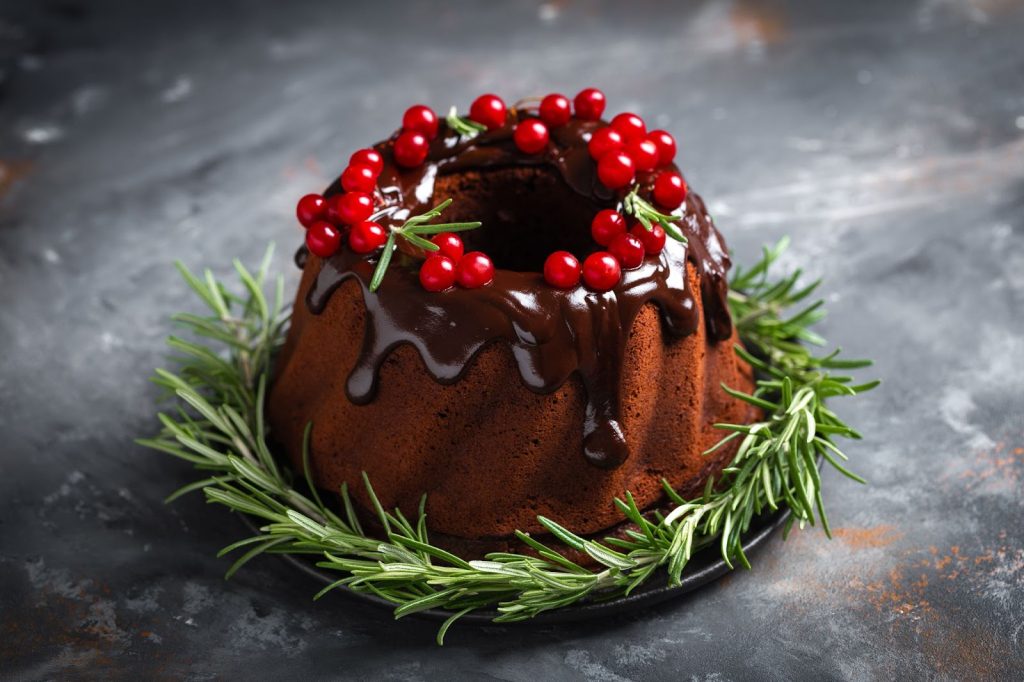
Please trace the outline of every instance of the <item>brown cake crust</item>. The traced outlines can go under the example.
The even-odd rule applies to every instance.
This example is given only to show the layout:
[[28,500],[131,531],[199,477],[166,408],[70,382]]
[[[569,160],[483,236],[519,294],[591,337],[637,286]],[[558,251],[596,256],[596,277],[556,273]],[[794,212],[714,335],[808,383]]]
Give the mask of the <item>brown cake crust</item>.
[[[690,191],[670,214],[658,218],[673,237],[626,270],[610,289],[551,286],[540,273],[547,254],[566,249],[582,260],[600,248],[590,228],[595,215],[606,208],[639,219],[638,202],[653,201],[658,177],[680,171],[670,160],[653,171],[637,172],[634,185],[611,190],[602,183],[587,143],[606,122],[576,118],[551,129],[549,143],[538,153],[524,154],[513,140],[515,127],[533,114],[522,109],[509,112],[504,126],[468,136],[442,122],[423,163],[409,168],[396,165],[394,150],[398,134],[374,147],[382,162],[373,196],[374,220],[391,231],[449,198],[443,221],[479,221],[484,226],[461,234],[466,251],[481,250],[494,260],[494,277],[484,285],[426,292],[417,278],[425,253],[400,238],[382,280],[373,277],[382,252],[363,254],[342,247],[323,260],[301,249],[298,261],[303,270],[287,341],[277,358],[266,410],[272,436],[295,467],[301,467],[304,430],[312,422],[309,459],[316,486],[332,492],[347,482],[356,504],[373,525],[370,500],[359,479],[366,472],[382,504],[413,516],[424,493],[431,540],[465,557],[523,547],[514,537],[516,529],[544,536],[537,515],[548,517],[585,536],[621,532],[625,523],[613,500],[629,491],[643,509],[664,505],[663,479],[690,498],[731,459],[735,446],[704,455],[724,434],[713,423],[748,423],[757,411],[723,392],[722,383],[747,392],[754,386],[751,370],[732,350],[737,340],[727,305],[728,251],[701,198]],[[344,190],[337,181],[324,192],[329,201]]]
[[[313,315],[303,302],[322,265],[311,255],[299,286],[288,340],[279,355],[267,411],[272,434],[296,467],[301,467],[303,431],[311,421],[310,463],[317,486],[334,492],[347,480],[356,503],[365,511],[371,509],[369,498],[358,482],[366,471],[382,504],[414,514],[422,494],[427,493],[427,524],[435,540],[469,557],[512,546],[514,531],[543,532],[535,516],[545,515],[582,534],[602,534],[623,521],[612,500],[629,490],[642,508],[654,507],[663,499],[662,478],[685,494],[694,494],[729,460],[735,448],[725,448],[708,457],[702,454],[724,435],[711,427],[716,422],[744,423],[756,418],[749,406],[726,395],[721,384],[749,392],[753,385],[752,371],[732,351],[736,338],[709,343],[701,299],[697,298],[701,321],[695,333],[679,339],[665,333],[655,305],[647,304],[636,318],[626,348],[623,394],[629,403],[622,420],[631,456],[612,471],[592,466],[582,457],[583,386],[575,376],[551,394],[538,394],[523,386],[509,348],[497,342],[482,350],[458,382],[444,386],[428,374],[416,349],[406,344],[391,352],[380,370],[379,391],[371,403],[357,406],[345,397],[345,382],[359,355],[367,320],[362,291],[353,279],[342,284],[321,314]],[[687,265],[688,285],[700,292],[697,270]]]

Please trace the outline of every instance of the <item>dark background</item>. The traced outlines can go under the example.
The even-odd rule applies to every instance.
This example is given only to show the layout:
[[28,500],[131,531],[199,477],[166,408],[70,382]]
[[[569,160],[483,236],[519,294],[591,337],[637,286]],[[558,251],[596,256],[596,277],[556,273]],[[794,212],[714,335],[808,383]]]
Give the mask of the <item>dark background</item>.
[[[896,2],[448,3],[444,8],[393,3],[5,2],[0,5],[0,677],[19,679],[82,677],[290,677],[553,679],[1019,679],[1024,662],[1024,502],[1024,4],[1007,0],[924,0]],[[512,99],[592,85],[605,89],[612,111],[632,109],[678,136],[681,168],[706,200],[741,263],[784,233],[795,240],[784,264],[824,277],[831,314],[821,330],[853,356],[875,357],[883,389],[837,408],[867,435],[848,449],[868,487],[824,474],[835,540],[813,528],[767,544],[754,565],[690,597],[618,620],[568,627],[455,627],[442,650],[433,645],[434,623],[405,621],[339,596],[311,603],[317,584],[276,558],[259,559],[226,584],[216,550],[246,533],[238,520],[194,496],[164,507],[162,497],[195,476],[186,465],[135,446],[132,438],[153,432],[156,391],[144,379],[162,361],[169,314],[193,304],[169,264],[174,258],[227,275],[232,256],[254,263],[270,239],[282,245],[275,266],[296,281],[287,257],[302,237],[292,214],[297,196],[328,184],[353,150],[390,134],[407,105],[421,100],[441,111],[490,90]]]

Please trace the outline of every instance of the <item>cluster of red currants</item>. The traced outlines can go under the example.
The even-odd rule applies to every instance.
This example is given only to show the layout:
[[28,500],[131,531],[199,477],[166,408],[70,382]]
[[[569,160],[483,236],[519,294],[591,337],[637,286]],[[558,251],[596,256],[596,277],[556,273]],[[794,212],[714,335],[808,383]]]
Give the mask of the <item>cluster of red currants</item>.
[[[625,112],[616,115],[607,126],[594,132],[588,144],[588,151],[597,164],[598,179],[609,189],[620,189],[633,184],[637,172],[651,172],[672,162],[676,153],[675,139],[666,131],[658,130],[648,133],[645,122],[636,114]],[[672,197],[665,194],[666,204],[671,204]],[[675,206],[668,205],[665,207],[674,208],[681,204],[681,199]]]
[[311,253],[323,258],[333,255],[340,247],[344,231],[348,229],[348,242],[351,249],[358,253],[369,253],[383,245],[387,238],[386,230],[380,224],[369,219],[374,209],[373,193],[377,179],[383,167],[383,159],[375,149],[362,149],[354,153],[341,177],[341,184],[345,192],[326,198],[318,194],[307,194],[300,199],[296,208],[296,214],[299,221],[306,229],[306,245]]
[[[318,194],[309,194],[301,198],[296,209],[298,221],[307,228],[306,243],[310,252],[321,258],[330,257],[338,251],[346,228],[349,248],[357,254],[371,253],[387,243],[388,231],[379,223],[369,220],[374,208],[373,194],[384,161],[375,149],[362,149],[353,154],[340,179],[344,193],[325,198]],[[456,284],[466,288],[476,288],[489,283],[493,278],[495,269],[491,259],[482,252],[465,253],[461,239],[455,233],[442,233],[432,238],[439,250],[428,255],[421,267],[419,277],[422,284],[428,291],[442,291]],[[430,141],[438,133],[438,121],[434,112],[426,106],[416,104],[405,112],[401,133],[396,140],[393,151],[396,164],[406,167],[422,164],[426,157]]]
[[581,278],[589,288],[601,292],[610,290],[619,282],[622,270],[639,267],[646,255],[657,255],[664,247],[667,238],[664,229],[656,223],[652,223],[650,231],[637,221],[628,231],[625,218],[616,210],[606,209],[597,213],[591,223],[591,233],[594,240],[607,249],[590,254],[581,265],[577,258],[567,251],[557,251],[549,255],[545,261],[543,273],[546,281],[551,285],[560,288],[571,288],[576,286]]
[[394,161],[397,165],[404,168],[412,168],[420,165],[426,160],[429,150],[430,141],[436,137],[439,129],[439,121],[435,111],[424,105],[415,105],[406,110],[402,120],[402,131],[395,140],[393,148]]
[[[607,209],[599,212],[592,221],[591,232],[595,241],[607,250],[591,253],[581,265],[577,258],[567,251],[558,251],[549,255],[544,264],[544,278],[550,285],[561,288],[575,288],[581,278],[588,287],[597,291],[608,291],[620,281],[622,269],[638,268],[646,255],[656,255],[663,249],[666,238],[664,228],[653,222],[650,231],[638,222],[629,229],[623,216],[615,210]],[[597,164],[598,179],[609,189],[622,189],[634,183],[638,172],[652,172],[671,163],[676,155],[676,143],[672,135],[662,129],[648,133],[644,120],[629,112],[616,115],[607,126],[594,131],[588,143],[588,152]],[[665,171],[655,178],[652,197],[660,208],[671,211],[682,205],[687,195],[687,185],[678,173]],[[589,120],[598,120],[605,109],[605,96],[598,90],[590,88],[578,94],[574,102],[577,117]],[[549,95],[541,102],[541,118],[559,115],[564,109],[567,121],[568,103],[561,95]]]
[[464,253],[464,244],[457,234],[446,232],[434,236],[431,240],[440,250],[430,253],[419,269],[419,281],[426,291],[437,292],[446,290],[457,284],[464,288],[476,288],[486,285],[493,280],[495,269],[493,262],[487,255],[479,251]]
[[[513,132],[513,141],[519,150],[527,154],[538,154],[548,147],[550,136],[549,130],[567,124],[574,113],[580,120],[599,120],[605,106],[605,96],[601,91],[593,88],[587,88],[578,93],[571,104],[564,95],[556,93],[549,94],[542,99],[538,108],[538,118],[527,118],[518,122]],[[485,95],[474,102],[474,107],[480,106],[481,110],[493,99],[500,103],[500,99],[492,95]],[[477,120],[474,116],[472,107],[469,115],[472,120]]]

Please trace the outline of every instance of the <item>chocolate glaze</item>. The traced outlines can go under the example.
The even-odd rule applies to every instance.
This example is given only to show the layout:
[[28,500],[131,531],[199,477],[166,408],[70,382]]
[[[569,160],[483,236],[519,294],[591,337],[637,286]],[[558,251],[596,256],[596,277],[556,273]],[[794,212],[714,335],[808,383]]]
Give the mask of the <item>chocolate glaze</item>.
[[[641,267],[626,272],[614,290],[600,294],[580,286],[568,291],[546,285],[541,274],[498,269],[492,283],[479,289],[428,293],[418,283],[416,260],[397,257],[376,294],[367,290],[376,263],[345,249],[325,260],[306,301],[314,315],[323,311],[333,293],[345,280],[354,279],[362,288],[367,320],[362,352],[349,377],[346,392],[353,404],[366,404],[374,398],[381,365],[393,349],[406,342],[417,349],[431,375],[441,383],[456,383],[482,348],[498,340],[510,346],[524,383],[533,391],[548,394],[577,371],[587,392],[583,453],[589,462],[604,469],[617,467],[629,456],[622,426],[622,364],[634,319],[646,302],[657,304],[666,330],[677,338],[696,332],[700,313],[687,279],[686,264],[690,263],[698,272],[708,337],[715,341],[728,338],[733,331],[726,303],[728,253],[700,198],[691,193],[677,212],[687,245],[669,239],[659,258],[647,257]],[[386,162],[378,180],[376,220],[388,227],[427,210],[437,202],[433,196],[435,179],[441,175],[488,168],[537,165],[555,169],[571,189],[606,207],[620,207],[624,192],[613,193],[598,182],[586,145],[591,133],[605,123],[573,121],[552,131],[549,147],[543,154],[525,155],[516,149],[512,140],[513,122],[525,114],[511,114],[509,125],[465,141],[443,124],[423,166],[408,170],[395,167],[390,149],[396,136],[376,146]],[[649,198],[654,174],[642,174],[640,195]],[[308,257],[303,247],[295,259],[304,268]],[[336,181],[324,194],[330,195],[341,191]]]

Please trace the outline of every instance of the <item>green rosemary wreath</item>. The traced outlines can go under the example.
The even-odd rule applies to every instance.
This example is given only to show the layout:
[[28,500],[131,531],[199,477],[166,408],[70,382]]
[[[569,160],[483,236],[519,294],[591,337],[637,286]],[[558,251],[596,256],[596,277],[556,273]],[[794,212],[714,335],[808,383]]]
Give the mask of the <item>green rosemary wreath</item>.
[[717,542],[726,564],[750,567],[740,544],[753,519],[763,512],[789,507],[789,526],[820,523],[829,535],[821,491],[819,457],[850,478],[864,482],[840,463],[846,458],[833,439],[860,437],[825,404],[832,397],[856,395],[877,386],[877,381],[855,385],[852,378],[831,372],[867,366],[870,361],[838,359],[838,350],[821,358],[810,353],[805,345],[825,342],[808,328],[824,316],[820,300],[785,318],[785,310],[806,300],[818,283],[799,289],[800,271],[778,280],[769,279],[768,269],[788,244],[784,239],[748,270],[736,270],[729,299],[732,316],[746,347],[734,350],[761,375],[751,396],[724,386],[731,395],[764,409],[765,420],[752,424],[718,424],[727,434],[713,450],[735,439],[742,441],[731,463],[698,499],[685,500],[666,484],[665,492],[674,505],[668,513],[643,514],[628,491],[615,504],[636,527],[624,539],[586,540],[548,518],[537,519],[560,543],[593,557],[601,570],[582,567],[523,532],[516,535],[537,554],[492,553],[483,560],[466,561],[429,543],[423,500],[415,520],[381,507],[365,474],[363,480],[386,536],[374,538],[363,531],[344,485],[340,491],[344,509],[336,512],[323,503],[306,470],[305,485],[297,486],[290,471],[282,469],[267,446],[263,407],[270,364],[288,326],[282,277],[277,277],[272,301],[264,294],[272,248],[254,274],[235,260],[242,293],[232,293],[207,270],[201,279],[179,263],[180,273],[213,313],[207,317],[182,313],[173,317],[198,340],[170,336],[168,343],[176,351],[177,373],[158,369],[153,380],[177,397],[174,411],[157,415],[163,426],[157,437],[137,442],[186,460],[208,475],[170,494],[168,501],[201,489],[207,500],[256,518],[260,532],[225,547],[217,556],[242,552],[227,571],[228,578],[258,554],[316,555],[319,567],[338,573],[339,579],[316,595],[317,599],[338,586],[375,594],[396,605],[395,618],[436,607],[452,612],[437,634],[439,645],[451,624],[471,610],[497,608],[496,622],[519,621],[590,598],[607,598],[629,593],[664,566],[669,584],[677,584],[692,553]]

